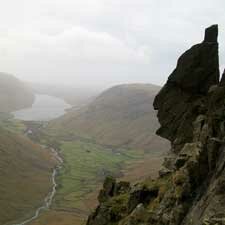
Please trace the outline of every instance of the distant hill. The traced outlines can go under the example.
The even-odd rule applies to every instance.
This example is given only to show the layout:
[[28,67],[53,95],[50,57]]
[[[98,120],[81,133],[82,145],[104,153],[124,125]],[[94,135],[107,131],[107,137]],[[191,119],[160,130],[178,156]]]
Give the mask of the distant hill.
[[0,73],[0,112],[9,112],[17,110],[31,106],[34,100],[34,95],[29,87],[18,79],[16,78],[12,75],[4,73]]
[[77,111],[72,111],[61,118],[50,123],[49,128],[52,131],[67,137],[76,138],[86,138],[98,143],[99,144],[117,146],[128,148],[155,149],[161,148],[165,143],[162,139],[155,135],[155,132],[159,126],[153,106],[153,99],[161,87],[149,84],[130,84],[128,85],[121,85],[113,87],[105,91],[87,106]]
[[55,163],[49,153],[45,150],[34,144],[25,137],[19,135],[11,132],[0,127],[0,168],[0,179],[1,183],[0,188],[0,224],[9,224],[18,222],[19,219],[23,220],[33,215],[35,210],[42,204],[44,199],[50,190],[52,185],[50,177]]

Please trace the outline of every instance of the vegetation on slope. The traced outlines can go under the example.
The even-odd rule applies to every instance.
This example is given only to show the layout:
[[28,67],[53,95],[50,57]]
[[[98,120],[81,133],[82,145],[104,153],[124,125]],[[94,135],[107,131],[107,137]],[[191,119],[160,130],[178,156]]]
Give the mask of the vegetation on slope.
[[[51,178],[52,170],[55,165],[55,161],[46,149],[43,149],[39,146],[33,143],[27,138],[19,134],[18,133],[23,129],[23,125],[19,126],[19,122],[16,122],[16,125],[11,121],[5,130],[0,126],[0,167],[0,178],[1,182],[0,189],[0,224],[11,224],[27,218],[33,215],[35,210],[43,203],[43,200],[51,189],[52,183]],[[17,134],[12,132],[12,131],[16,126],[18,129]],[[1,125],[8,123],[1,120]]]
[[104,180],[105,176],[109,175],[120,176],[121,166],[125,164],[126,162],[139,159],[143,155],[131,151],[127,151],[120,149],[112,149],[95,144],[91,143],[86,143],[78,141],[74,142],[67,142],[63,144],[62,149],[62,153],[65,159],[65,167],[61,170],[58,182],[62,185],[58,190],[55,201],[55,206],[61,208],[59,207],[68,208],[81,208],[85,209],[86,206],[81,206],[86,194],[95,191],[100,182]]
[[[63,142],[59,149],[61,149],[60,153],[64,160],[63,168],[60,171],[57,177],[57,184],[58,182],[57,192],[50,210],[46,212],[37,220],[32,223],[32,225],[37,225],[44,224],[53,225],[57,224],[64,225],[79,225],[86,220],[87,216],[97,204],[97,194],[102,182],[107,175],[112,175],[118,177],[122,177],[127,174],[131,176],[127,179],[134,181],[147,176],[152,173],[149,170],[149,163],[152,162],[155,169],[153,175],[160,169],[161,153],[157,152],[146,154],[146,152],[141,150],[137,151],[124,149],[115,148],[115,149],[90,142],[86,142],[78,140],[77,141]],[[134,177],[138,174],[138,178]],[[138,170],[140,166],[140,171]],[[135,171],[133,176],[134,169]]]
[[31,106],[34,100],[34,96],[30,88],[23,83],[12,75],[11,75],[4,73],[0,73],[0,112],[10,112],[14,111]]
[[8,113],[4,113],[0,112],[0,127],[5,128],[3,129],[8,130],[14,133],[21,134],[22,134],[26,131],[26,127],[21,121],[14,119],[13,115],[12,115]]

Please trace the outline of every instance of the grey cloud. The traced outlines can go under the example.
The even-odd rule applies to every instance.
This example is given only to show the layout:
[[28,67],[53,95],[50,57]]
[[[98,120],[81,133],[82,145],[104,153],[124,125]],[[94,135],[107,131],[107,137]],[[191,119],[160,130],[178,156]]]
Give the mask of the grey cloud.
[[214,23],[220,23],[220,43],[221,67],[225,67],[225,16],[223,11],[225,4],[222,0],[215,1],[207,0],[191,0],[187,1],[173,0],[86,0],[19,0],[7,0],[0,9],[0,18],[2,22],[0,26],[0,71],[13,73],[23,79],[32,81],[82,84],[105,85],[109,86],[113,84],[127,82],[150,82],[160,84],[164,82],[176,63],[177,57],[194,43],[200,42],[203,37],[203,32],[205,27]]

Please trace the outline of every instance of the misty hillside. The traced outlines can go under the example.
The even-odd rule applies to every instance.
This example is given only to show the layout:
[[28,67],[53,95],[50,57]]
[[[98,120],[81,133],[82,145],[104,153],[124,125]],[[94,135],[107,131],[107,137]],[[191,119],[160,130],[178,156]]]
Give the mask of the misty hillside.
[[47,151],[32,143],[31,141],[24,137],[4,129],[0,127],[0,155],[1,153],[0,162],[0,181],[1,179],[0,191],[1,195],[0,200],[0,224],[7,224],[10,222],[18,222],[18,219],[24,219],[34,213],[35,209],[40,206],[52,186],[50,178],[55,163]]
[[37,94],[43,94],[53,96],[64,99],[67,103],[73,106],[81,105],[86,104],[92,101],[94,97],[96,97],[99,93],[100,92],[97,88],[73,87],[62,85],[52,85],[44,84],[32,83],[27,84],[32,88],[33,92]]
[[160,87],[149,84],[132,84],[130,85],[122,85],[116,86],[105,91],[86,107],[78,111],[71,111],[63,117],[51,123],[49,128],[56,132],[58,131],[63,135],[70,136],[71,138],[75,138],[79,137],[91,139],[100,144],[118,146],[128,148],[132,148],[151,149],[163,143],[160,138],[155,135],[155,131],[158,127],[158,123],[156,117],[155,112],[152,106],[153,100],[156,94],[159,90]]
[[0,112],[10,112],[24,108],[31,106],[34,100],[34,95],[29,87],[19,80],[12,75],[4,73],[0,73]]

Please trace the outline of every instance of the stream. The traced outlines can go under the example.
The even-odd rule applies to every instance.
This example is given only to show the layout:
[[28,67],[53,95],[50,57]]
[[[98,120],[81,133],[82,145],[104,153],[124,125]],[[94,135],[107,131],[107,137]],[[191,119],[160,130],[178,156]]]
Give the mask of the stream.
[[[30,108],[19,110],[12,113],[16,119],[26,121],[49,121],[65,114],[67,109],[71,108],[72,106],[68,104],[63,100],[52,96],[37,94],[35,96],[35,100],[33,104]],[[38,208],[36,210],[33,215],[29,218],[22,222],[13,224],[14,225],[27,225],[39,217],[42,212],[48,209],[51,205],[56,192],[57,183],[56,182],[56,177],[63,164],[63,160],[60,156],[58,152],[54,148],[50,148],[52,154],[58,162],[58,164],[54,169],[52,173],[51,179],[52,183],[52,188],[51,190],[45,198],[42,205]],[[29,136],[30,132],[33,133],[32,129],[28,129],[28,130],[25,134],[25,136]],[[47,149],[47,147],[43,145],[41,146],[46,149]]]
[[52,185],[53,183],[52,189],[48,194],[44,200],[43,205],[38,208],[35,212],[33,216],[29,218],[22,222],[14,224],[12,225],[26,225],[38,218],[43,211],[49,209],[50,205],[51,206],[53,198],[54,198],[56,191],[57,184],[56,181],[56,176],[58,171],[62,168],[63,160],[60,156],[58,152],[55,149],[51,148],[51,149],[53,156],[57,159],[58,163],[58,164],[54,169],[52,175]]

